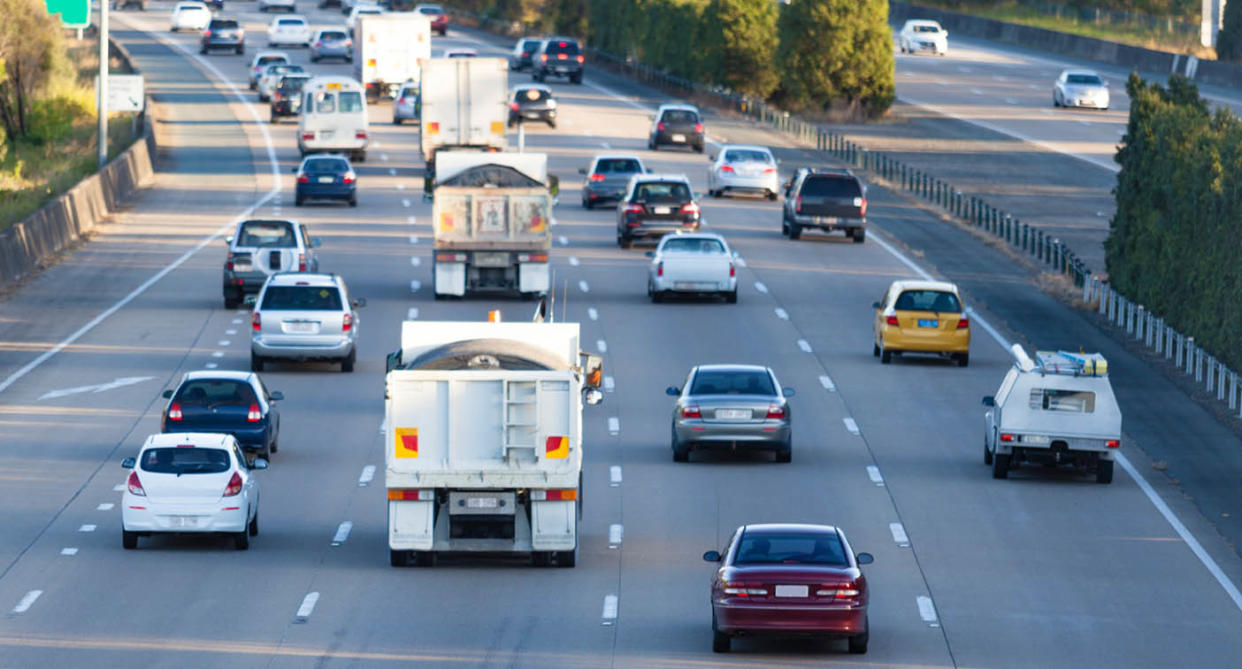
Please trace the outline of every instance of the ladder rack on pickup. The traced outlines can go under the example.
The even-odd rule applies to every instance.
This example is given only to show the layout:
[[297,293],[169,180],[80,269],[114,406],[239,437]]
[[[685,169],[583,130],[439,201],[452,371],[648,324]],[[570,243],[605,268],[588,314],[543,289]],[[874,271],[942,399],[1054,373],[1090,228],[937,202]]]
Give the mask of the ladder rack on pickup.
[[1061,350],[1057,351],[1036,351],[1035,367],[1043,374],[1058,374],[1076,376],[1093,376],[1102,377],[1107,375],[1107,361],[1100,353],[1076,353]]

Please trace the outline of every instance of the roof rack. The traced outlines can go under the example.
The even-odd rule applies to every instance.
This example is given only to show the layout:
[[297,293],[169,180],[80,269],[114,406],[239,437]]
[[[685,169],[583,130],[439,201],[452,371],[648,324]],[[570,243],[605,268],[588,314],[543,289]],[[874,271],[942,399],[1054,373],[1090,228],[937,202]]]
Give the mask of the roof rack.
[[1107,376],[1108,361],[1099,353],[1075,353],[1067,351],[1060,350],[1056,351],[1036,351],[1036,366],[1044,374],[1060,374],[1076,376]]

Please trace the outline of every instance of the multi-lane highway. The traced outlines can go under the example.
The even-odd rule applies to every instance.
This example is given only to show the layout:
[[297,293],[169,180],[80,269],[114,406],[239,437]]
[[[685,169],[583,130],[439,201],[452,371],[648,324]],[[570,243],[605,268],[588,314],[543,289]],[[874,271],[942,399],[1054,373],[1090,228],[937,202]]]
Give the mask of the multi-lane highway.
[[[553,249],[558,318],[580,322],[586,347],[604,355],[613,390],[585,415],[585,502],[576,569],[535,569],[520,561],[444,560],[432,570],[388,566],[381,434],[384,354],[397,346],[401,320],[481,320],[495,307],[510,321],[528,318],[529,303],[493,299],[431,300],[429,203],[422,201],[416,127],[391,125],[387,104],[371,106],[372,150],[359,165],[359,207],[292,207],[292,168],[298,160],[293,122],[273,126],[246,86],[247,55],[197,56],[196,36],[168,34],[165,2],[113,19],[161,107],[162,170],[157,182],[116,224],[0,303],[0,613],[0,666],[375,666],[654,667],[862,665],[937,667],[1227,667],[1242,655],[1242,599],[1232,585],[1242,577],[1242,561],[1201,509],[1161,478],[1135,480],[1152,463],[1135,449],[1110,487],[1064,471],[1022,470],[1001,482],[982,463],[982,396],[993,392],[1009,365],[1007,342],[1104,350],[1127,415],[1127,439],[1151,449],[1176,448],[1178,436],[1237,447],[1237,439],[1137,359],[1032,285],[1032,274],[981,242],[881,188],[870,192],[871,231],[865,244],[811,234],[794,243],[779,235],[779,204],[757,199],[702,200],[705,221],[741,253],[739,304],[647,301],[643,253],[616,248],[613,211],[579,209],[576,173],[598,151],[636,151],[658,172],[683,172],[705,190],[707,159],[690,152],[645,150],[649,114],[664,96],[590,68],[584,86],[551,83],[562,104],[558,129],[529,128],[526,149],[546,152],[563,185]],[[154,538],[123,552],[120,540],[120,462],[159,428],[160,394],[189,369],[248,367],[248,312],[221,308],[222,231],[245,216],[296,216],[324,241],[320,268],[340,273],[368,304],[361,314],[358,371],[344,375],[329,365],[278,366],[262,375],[270,388],[284,392],[281,447],[262,479],[262,531],[245,553],[218,539]],[[856,550],[871,552],[871,645],[867,656],[847,656],[842,643],[742,641],[728,657],[710,653],[709,566],[699,558],[744,522],[832,522],[846,529]],[[713,455],[674,465],[668,443],[671,401],[662,391],[703,361],[767,363],[795,389],[793,463]],[[871,355],[871,305],[893,279],[922,276],[954,279],[973,308],[974,344],[969,368],[916,359],[883,366]],[[708,117],[713,140],[772,145],[786,172],[817,158],[774,135],[734,120]],[[508,47],[483,35],[454,29],[434,46],[470,46],[495,56]],[[247,2],[228,7],[246,22],[250,54],[262,46],[264,18]],[[316,25],[340,22],[340,15],[305,2],[298,6]],[[304,51],[288,50],[312,72],[347,74],[346,65],[308,65]]]

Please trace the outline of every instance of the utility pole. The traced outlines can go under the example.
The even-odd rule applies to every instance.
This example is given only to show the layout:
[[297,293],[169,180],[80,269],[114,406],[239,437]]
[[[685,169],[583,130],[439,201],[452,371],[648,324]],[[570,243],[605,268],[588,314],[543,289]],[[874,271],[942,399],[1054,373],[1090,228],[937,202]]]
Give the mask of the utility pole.
[[109,15],[108,0],[99,0],[100,12],[99,35],[99,69],[97,93],[98,127],[98,165],[101,170],[106,165],[108,158],[108,121],[107,116],[109,53]]

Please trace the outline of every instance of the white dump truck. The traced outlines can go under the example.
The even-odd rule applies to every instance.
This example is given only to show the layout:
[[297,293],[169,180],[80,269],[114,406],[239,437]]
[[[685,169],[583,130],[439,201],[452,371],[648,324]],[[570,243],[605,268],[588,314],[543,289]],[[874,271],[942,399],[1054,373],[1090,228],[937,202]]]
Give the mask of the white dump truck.
[[993,478],[1006,478],[1010,470],[1023,461],[1053,466],[1065,464],[1095,472],[1098,483],[1110,483],[1113,477],[1114,455],[1121,447],[1122,416],[1109,380],[1106,359],[1098,353],[1075,353],[1064,351],[1038,351],[1033,361],[1018,344],[1010,349],[1015,361],[995,395],[986,396],[984,463],[993,466]]
[[432,566],[439,552],[530,553],[536,566],[572,567],[576,564],[578,543],[577,525],[582,512],[582,405],[600,402],[601,358],[579,352],[579,325],[570,323],[428,322],[404,322],[400,350],[388,356],[385,417],[388,538],[392,566]]
[[356,51],[354,58],[356,79],[364,85],[369,99],[393,98],[404,82],[420,82],[422,63],[431,57],[431,26],[429,18],[417,13],[386,13],[359,16]]
[[470,150],[503,151],[507,148],[506,126],[508,119],[508,64],[505,58],[432,58],[423,62],[420,90],[421,115],[420,122],[420,149],[429,174],[435,173],[438,152],[449,150]]
[[510,153],[445,152],[441,157],[433,193],[433,292],[436,299],[483,291],[516,292],[532,298],[548,291],[550,286],[549,258],[554,196],[556,181],[547,174],[547,154]]

